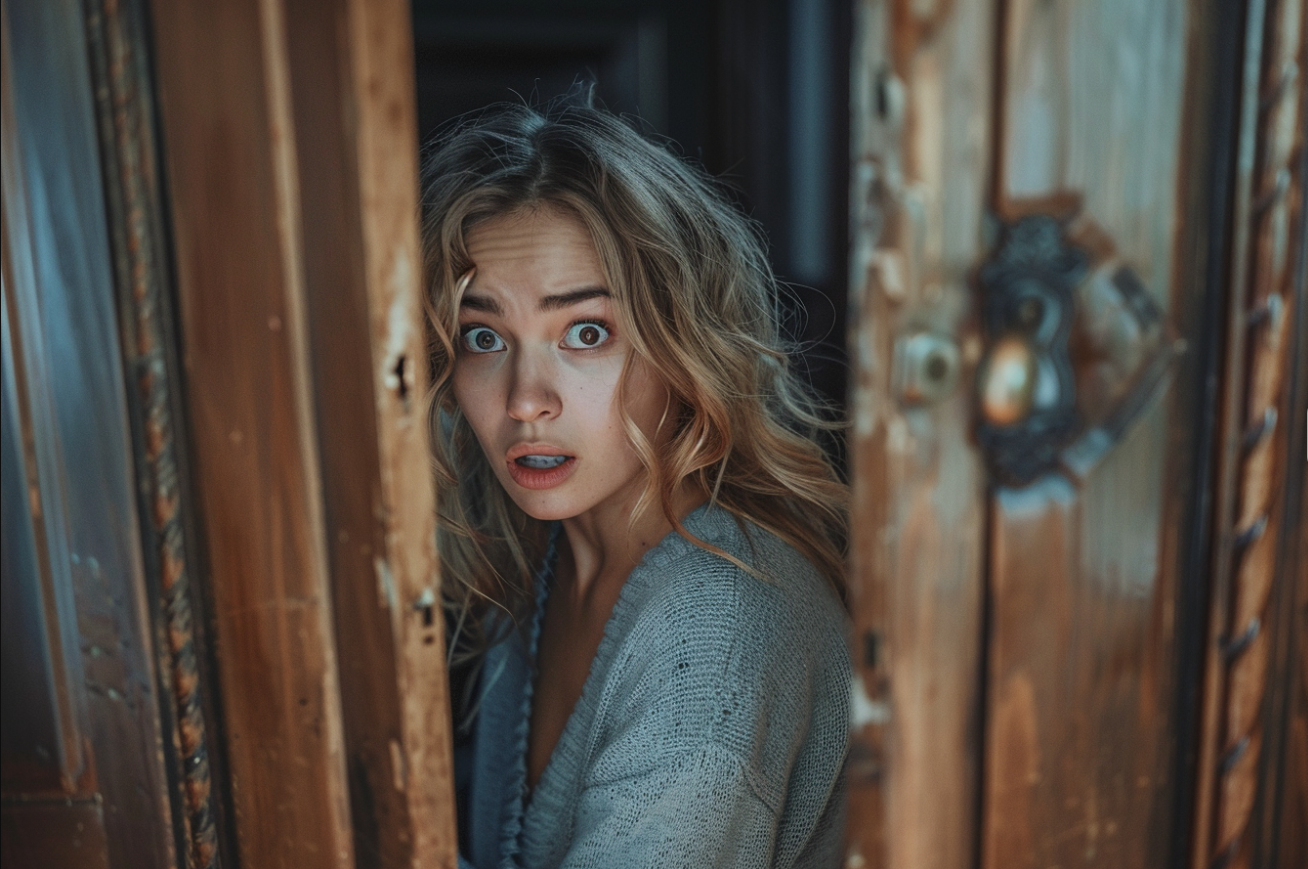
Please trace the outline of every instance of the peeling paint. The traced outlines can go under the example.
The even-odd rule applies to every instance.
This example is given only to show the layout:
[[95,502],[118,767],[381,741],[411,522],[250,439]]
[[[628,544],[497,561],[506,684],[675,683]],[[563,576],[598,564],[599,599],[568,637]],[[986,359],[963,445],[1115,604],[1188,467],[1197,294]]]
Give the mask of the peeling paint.
[[852,729],[856,731],[870,724],[879,725],[885,725],[890,721],[891,711],[889,703],[882,701],[874,701],[868,695],[862,679],[856,678],[852,682],[851,695],[850,720]]
[[893,301],[900,301],[904,298],[906,291],[904,276],[904,267],[901,254],[897,251],[892,249],[879,249],[873,255],[873,265],[879,286],[886,297]]
[[888,418],[886,425],[887,435],[886,446],[889,453],[900,454],[906,453],[911,449],[912,439],[906,421],[901,415],[896,414]]
[[377,579],[379,598],[379,606],[394,613],[398,611],[398,596],[393,573],[387,560],[379,556],[374,559],[374,569]]
[[392,738],[389,742],[389,746],[392,774],[392,782],[396,792],[404,792],[407,781],[407,767],[403,749],[398,740]]
[[391,281],[390,294],[391,300],[387,316],[386,341],[382,374],[384,389],[393,394],[406,396],[412,393],[413,365],[402,365],[411,343],[414,323],[411,315],[412,285],[414,275],[412,262],[405,245],[396,245],[392,255]]

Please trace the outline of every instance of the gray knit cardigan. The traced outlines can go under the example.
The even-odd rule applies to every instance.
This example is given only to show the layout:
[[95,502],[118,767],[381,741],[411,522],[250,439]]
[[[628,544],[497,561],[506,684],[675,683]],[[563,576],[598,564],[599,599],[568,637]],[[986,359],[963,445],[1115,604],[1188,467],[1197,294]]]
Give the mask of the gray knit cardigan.
[[533,793],[527,793],[525,773],[534,656],[549,573],[539,582],[536,612],[529,631],[516,631],[489,651],[483,666],[480,708],[468,756],[460,759],[471,775],[463,869],[638,867],[835,867],[838,863],[844,813],[843,767],[847,749],[851,676],[845,612],[828,585],[798,551],[754,525],[741,526],[726,511],[701,507],[685,519],[685,529],[766,574],[766,582],[672,533],[647,553],[623,586],[578,701]]

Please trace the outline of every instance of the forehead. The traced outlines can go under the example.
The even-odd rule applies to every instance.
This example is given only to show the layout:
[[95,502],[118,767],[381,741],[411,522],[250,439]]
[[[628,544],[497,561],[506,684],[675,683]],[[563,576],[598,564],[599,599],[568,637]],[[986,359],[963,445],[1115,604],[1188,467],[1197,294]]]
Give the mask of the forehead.
[[603,287],[606,283],[596,250],[588,230],[576,216],[555,207],[543,206],[491,218],[475,225],[466,234],[466,248],[476,270],[468,294],[517,295],[522,293],[540,295],[591,287]]

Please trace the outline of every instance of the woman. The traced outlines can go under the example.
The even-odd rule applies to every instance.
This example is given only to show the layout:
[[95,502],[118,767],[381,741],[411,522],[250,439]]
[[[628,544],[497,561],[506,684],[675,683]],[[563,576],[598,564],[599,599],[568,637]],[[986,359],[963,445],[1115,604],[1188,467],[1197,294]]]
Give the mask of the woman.
[[841,584],[846,492],[811,436],[824,423],[789,372],[778,336],[775,286],[759,235],[703,174],[576,93],[543,109],[500,106],[442,136],[425,166],[426,260],[435,337],[433,422],[440,475],[442,571],[458,650],[480,663],[468,709],[473,732],[458,759],[466,780],[461,852],[463,866],[587,867],[830,866],[839,862],[850,677]]

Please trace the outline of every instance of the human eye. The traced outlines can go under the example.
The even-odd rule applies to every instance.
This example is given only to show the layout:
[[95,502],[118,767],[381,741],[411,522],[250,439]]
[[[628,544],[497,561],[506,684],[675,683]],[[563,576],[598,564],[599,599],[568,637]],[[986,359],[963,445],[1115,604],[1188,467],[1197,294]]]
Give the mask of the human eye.
[[570,326],[562,342],[563,346],[570,349],[591,349],[601,346],[611,338],[610,328],[606,324],[596,321],[579,321]]
[[465,327],[462,331],[462,340],[465,348],[470,352],[475,354],[490,353],[505,349],[505,342],[497,333],[487,327],[474,325]]

